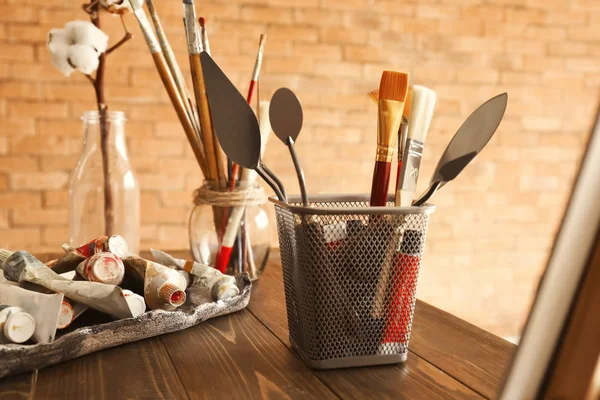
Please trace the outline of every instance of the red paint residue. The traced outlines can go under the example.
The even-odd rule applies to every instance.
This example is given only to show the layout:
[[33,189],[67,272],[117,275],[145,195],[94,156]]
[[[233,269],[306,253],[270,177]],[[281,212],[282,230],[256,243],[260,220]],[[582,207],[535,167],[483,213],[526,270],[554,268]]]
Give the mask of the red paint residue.
[[171,296],[171,302],[175,303],[179,302],[182,298],[182,292],[180,291],[175,291]]

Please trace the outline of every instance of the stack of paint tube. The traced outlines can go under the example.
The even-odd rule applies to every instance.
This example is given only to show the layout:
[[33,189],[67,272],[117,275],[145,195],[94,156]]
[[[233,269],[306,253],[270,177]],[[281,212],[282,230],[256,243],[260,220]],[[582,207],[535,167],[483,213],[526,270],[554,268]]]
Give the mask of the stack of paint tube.
[[192,286],[206,291],[213,301],[223,300],[237,295],[239,290],[234,277],[221,274],[218,270],[196,262],[179,259],[159,250],[152,250],[154,262],[129,253],[127,243],[120,235],[99,237],[75,249],[63,245],[66,254],[62,258],[44,263],[25,251],[14,252],[0,248],[0,343],[23,343],[29,340],[38,343],[50,343],[55,339],[57,329],[68,328],[73,321],[87,310],[92,309],[107,314],[115,319],[134,318],[144,313],[147,309],[154,310],[174,311],[186,303],[186,290]]

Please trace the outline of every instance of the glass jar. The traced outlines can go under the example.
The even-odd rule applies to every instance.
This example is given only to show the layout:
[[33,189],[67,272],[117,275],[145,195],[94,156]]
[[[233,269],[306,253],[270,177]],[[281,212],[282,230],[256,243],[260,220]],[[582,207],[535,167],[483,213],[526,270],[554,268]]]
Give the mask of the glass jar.
[[78,246],[102,235],[118,234],[125,238],[130,252],[139,254],[140,206],[140,191],[138,182],[129,162],[125,139],[125,113],[116,111],[107,112],[106,117],[101,119],[97,111],[86,111],[82,117],[84,130],[82,152],[80,158],[71,174],[69,185],[69,229],[71,246]]
[[[263,272],[269,256],[271,239],[271,231],[263,192],[256,183],[249,184],[247,190],[253,193],[246,206],[238,205],[245,202],[234,199],[231,203],[227,199],[228,193],[224,190],[215,189],[214,184],[206,181],[201,189],[196,190],[195,205],[189,218],[189,232],[190,246],[195,261],[216,267],[223,266],[226,274],[235,275],[242,272],[247,272],[251,280],[258,279]],[[223,237],[229,238],[224,242],[232,242],[230,255],[221,248],[224,241]],[[235,228],[236,213],[240,222],[238,228]],[[242,190],[238,187],[232,192],[235,197],[236,192]],[[224,258],[218,262],[219,256]]]

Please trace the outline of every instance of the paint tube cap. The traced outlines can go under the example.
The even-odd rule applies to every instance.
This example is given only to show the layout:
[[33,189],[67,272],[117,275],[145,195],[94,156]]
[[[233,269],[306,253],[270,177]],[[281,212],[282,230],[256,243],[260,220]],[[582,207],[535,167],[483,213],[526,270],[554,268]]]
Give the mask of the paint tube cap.
[[82,272],[79,267],[77,272],[79,272],[90,281],[108,284],[117,285],[122,282],[124,275],[124,265],[120,258],[111,252],[101,252],[95,254],[83,263]]
[[10,251],[5,249],[0,249],[0,268],[3,268],[5,264],[8,259],[8,258],[14,253]]
[[60,310],[59,318],[57,324],[57,329],[64,329],[68,327],[71,323],[73,321],[75,312],[71,304],[67,300],[63,300]]
[[137,317],[139,315],[143,314],[146,310],[146,305],[145,301],[143,297],[129,290],[124,289],[122,292],[129,307],[131,311],[133,317]]
[[[163,302],[172,306],[177,307],[183,305],[186,299],[186,295],[185,291],[178,286],[171,282],[165,282],[159,289],[158,293],[159,297]],[[180,278],[183,279],[183,277]]]
[[30,339],[34,332],[35,328],[35,322],[32,316],[25,312],[17,312],[10,315],[4,323],[4,336],[12,342],[15,343],[23,343]]
[[422,250],[423,242],[423,236],[421,232],[417,230],[406,230],[404,233],[403,239],[400,250],[401,253],[411,255],[417,255],[421,254]]
[[107,240],[107,250],[121,258],[125,257],[129,252],[127,243],[123,237],[119,235],[111,235]]
[[214,284],[211,289],[211,296],[213,300],[222,300],[230,298],[235,296],[239,294],[239,289],[233,277],[225,275]]

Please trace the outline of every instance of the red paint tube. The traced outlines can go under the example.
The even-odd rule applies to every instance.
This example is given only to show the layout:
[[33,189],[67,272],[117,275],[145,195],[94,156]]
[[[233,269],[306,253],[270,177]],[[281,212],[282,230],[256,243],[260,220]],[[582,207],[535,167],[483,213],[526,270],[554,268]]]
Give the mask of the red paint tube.
[[388,308],[386,318],[386,324],[382,338],[381,344],[383,353],[396,352],[400,349],[395,346],[401,347],[408,343],[412,321],[414,305],[415,305],[417,284],[420,265],[420,256],[422,248],[422,236],[419,231],[411,230],[407,230],[404,234],[404,239],[400,248],[400,252],[396,257],[395,269],[390,289]]

